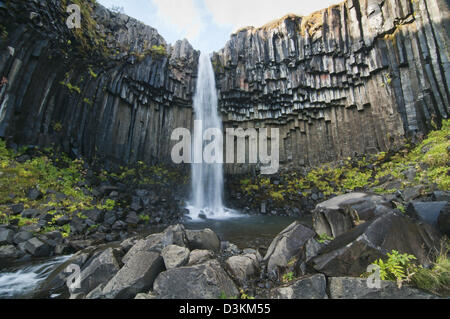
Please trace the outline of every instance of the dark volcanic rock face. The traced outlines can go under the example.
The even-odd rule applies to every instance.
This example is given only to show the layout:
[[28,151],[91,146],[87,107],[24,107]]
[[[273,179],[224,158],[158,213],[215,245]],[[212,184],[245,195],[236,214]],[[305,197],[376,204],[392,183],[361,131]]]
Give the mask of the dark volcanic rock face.
[[[280,127],[281,160],[294,166],[332,161],[353,155],[381,151],[401,145],[404,137],[424,132],[430,128],[431,119],[437,122],[448,115],[450,73],[448,43],[448,4],[441,0],[385,0],[349,0],[306,17],[288,16],[260,28],[246,28],[234,34],[224,48],[214,55],[213,62],[216,71],[220,93],[220,107],[223,114],[226,128],[238,125],[245,127]],[[246,170],[246,167],[231,166],[230,171]]]
[[194,92],[197,63],[199,54],[185,39],[170,47],[156,30],[122,14],[113,13],[98,4],[82,7],[82,29],[73,31],[67,29],[66,20],[69,16],[62,1],[26,1],[12,0],[7,3],[7,8],[0,8],[2,36],[0,40],[0,113],[0,136],[8,138],[19,144],[47,145],[53,143],[63,146],[64,151],[72,154],[106,159],[111,163],[119,163],[167,161],[170,157],[171,146],[170,137],[173,129],[179,127],[190,127],[192,96]]

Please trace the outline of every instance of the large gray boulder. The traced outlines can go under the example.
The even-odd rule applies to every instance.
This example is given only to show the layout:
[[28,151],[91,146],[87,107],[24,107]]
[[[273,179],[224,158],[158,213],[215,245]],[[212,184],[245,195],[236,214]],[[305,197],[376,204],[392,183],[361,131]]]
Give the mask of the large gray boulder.
[[154,282],[153,291],[160,299],[217,299],[223,294],[230,297],[237,296],[239,292],[232,280],[222,268],[217,260],[211,260],[203,264],[172,269],[161,273]]
[[445,236],[450,237],[450,201],[449,203],[448,201],[446,206],[440,214],[437,221],[437,226],[441,233],[447,235]]
[[184,266],[186,265],[189,259],[190,252],[188,248],[178,246],[174,245],[169,245],[164,248],[161,253],[166,269],[171,269],[179,267]]
[[0,228],[0,246],[3,245],[13,244],[14,235],[14,231],[4,228]]
[[22,252],[14,246],[12,245],[2,245],[4,246],[0,246],[0,259],[6,259],[4,260],[10,259],[14,259],[22,257],[25,254]]
[[328,299],[326,291],[327,285],[325,276],[321,274],[318,274],[296,280],[288,285],[271,290],[271,298],[276,299]]
[[79,288],[74,288],[69,290],[71,294],[78,294],[82,293],[87,294],[99,285],[103,283],[107,283],[120,269],[121,266],[117,259],[117,252],[113,248],[109,248],[99,254],[86,263],[81,272],[81,279]]
[[320,235],[325,234],[332,237],[336,237],[346,232],[361,223],[368,221],[389,211],[391,204],[382,197],[377,195],[372,195],[364,193],[350,193],[344,195],[338,196],[317,205],[313,213],[313,226],[316,232]]
[[294,222],[275,237],[268,249],[263,261],[267,263],[267,270],[271,273],[278,273],[280,269],[286,267],[291,260],[299,254],[307,241],[317,234],[309,228],[304,226],[298,222]]
[[51,255],[52,251],[51,247],[46,243],[42,242],[42,241],[35,237],[34,237],[25,242],[24,246],[26,251],[35,257],[47,257]]
[[232,276],[240,285],[244,285],[248,281],[254,278],[259,274],[260,266],[260,262],[256,254],[244,254],[246,255],[234,256],[227,259],[225,266],[228,271]]
[[135,297],[139,293],[149,291],[151,288],[155,279],[160,272],[164,270],[164,261],[158,252],[156,252],[145,250],[140,250],[128,258],[126,263],[110,281],[106,285],[103,290],[103,294],[108,296],[109,298],[124,299],[130,299]]
[[214,254],[212,251],[206,250],[194,250],[193,252],[192,250],[189,256],[188,266],[191,266],[196,264],[200,264],[205,262],[214,258]]
[[438,228],[438,220],[441,214],[445,213],[447,205],[447,202],[410,202],[407,208],[407,214],[412,217],[423,221],[428,223],[434,227]]
[[199,249],[200,250],[210,250],[216,253],[220,252],[220,240],[216,234],[210,229],[204,229],[202,230],[186,230],[187,242],[188,248],[191,250]]
[[429,265],[429,254],[439,250],[440,234],[432,227],[425,223],[421,223],[403,215],[392,212],[359,226],[340,236],[320,250],[319,255],[315,257],[308,263],[317,271],[332,277],[343,277],[347,276],[358,277],[367,270],[367,266],[380,258],[385,258],[387,253],[396,250],[402,253],[407,253],[416,256],[419,262],[424,265]]
[[347,277],[340,277],[338,278],[329,278],[329,284],[330,298],[333,299],[433,299],[438,298],[433,295],[405,285],[400,290],[395,282],[385,281],[381,281],[379,288],[368,288],[367,279]]

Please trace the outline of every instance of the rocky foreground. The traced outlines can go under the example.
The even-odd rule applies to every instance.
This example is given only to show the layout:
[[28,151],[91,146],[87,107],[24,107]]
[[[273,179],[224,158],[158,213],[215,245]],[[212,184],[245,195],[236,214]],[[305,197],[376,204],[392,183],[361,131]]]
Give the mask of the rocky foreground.
[[[41,287],[40,297],[58,293],[61,297],[81,299],[101,299],[105,298],[128,299],[165,299],[270,298],[289,299],[394,298],[437,298],[438,296],[415,288],[406,284],[399,288],[396,282],[382,281],[379,288],[368,288],[367,279],[361,277],[374,260],[385,257],[388,252],[395,250],[416,256],[418,263],[426,267],[431,267],[433,255],[439,252],[442,235],[419,214],[413,218],[393,209],[391,203],[383,197],[359,193],[354,193],[334,198],[317,206],[314,212],[314,230],[296,222],[291,224],[275,238],[263,257],[257,249],[238,249],[235,245],[222,241],[211,229],[197,230],[187,230],[182,224],[171,226],[161,232],[142,238],[130,238],[116,244],[88,248],[77,253],[53,273]],[[72,263],[81,267],[81,281],[78,287],[67,288],[65,268]],[[438,218],[448,218],[449,204]],[[324,234],[330,235],[324,240]]]

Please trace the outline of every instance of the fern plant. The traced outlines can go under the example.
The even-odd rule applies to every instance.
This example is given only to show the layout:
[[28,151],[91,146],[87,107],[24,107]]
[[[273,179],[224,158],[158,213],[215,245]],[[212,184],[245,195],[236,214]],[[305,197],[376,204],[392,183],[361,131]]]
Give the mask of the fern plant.
[[412,277],[417,272],[417,266],[411,261],[416,260],[415,256],[407,254],[400,254],[398,251],[394,250],[392,252],[387,254],[388,258],[385,262],[381,259],[372,263],[378,266],[380,270],[380,279],[383,280],[396,281],[400,289],[404,282],[410,282]]

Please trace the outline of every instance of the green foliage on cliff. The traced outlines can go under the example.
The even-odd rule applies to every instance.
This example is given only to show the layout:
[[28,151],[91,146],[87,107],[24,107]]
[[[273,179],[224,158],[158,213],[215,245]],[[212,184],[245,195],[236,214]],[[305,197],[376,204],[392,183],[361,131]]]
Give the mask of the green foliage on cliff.
[[[265,198],[271,198],[275,200],[280,200],[301,195],[306,197],[310,195],[313,188],[317,188],[326,197],[342,194],[351,191],[363,190],[382,194],[395,192],[395,191],[418,185],[424,185],[424,191],[434,190],[436,187],[442,190],[450,190],[450,120],[444,120],[440,129],[431,132],[421,143],[414,147],[407,145],[401,150],[395,153],[380,153],[376,155],[368,155],[357,158],[349,158],[340,163],[333,163],[310,169],[307,174],[301,174],[297,172],[282,173],[279,179],[283,181],[277,185],[273,184],[268,177],[246,178],[241,181],[241,190],[248,195],[259,195]],[[407,178],[407,173],[412,170],[414,179]]]
[[[57,229],[67,236],[70,231],[69,226],[59,227],[53,225],[57,220],[67,214],[71,216],[80,210],[92,209],[94,208],[110,210],[117,204],[113,201],[107,201],[103,203],[95,203],[92,196],[86,195],[86,191],[92,191],[87,185],[82,186],[85,177],[84,162],[80,159],[73,160],[62,153],[57,154],[50,149],[40,150],[34,150],[37,154],[25,160],[20,159],[28,149],[23,148],[17,152],[6,148],[6,143],[0,139],[0,223],[6,223],[16,219],[19,227],[37,223],[36,219],[23,218],[19,215],[15,216],[11,214],[9,204],[23,204],[25,209],[38,209],[54,216],[49,226],[41,231],[45,232]],[[37,189],[46,196],[35,200],[28,199],[27,194],[30,189]]]
[[79,6],[81,11],[81,28],[73,28],[71,31],[77,43],[78,48],[84,53],[89,55],[92,54],[97,54],[104,57],[108,57],[112,55],[112,51],[106,45],[106,36],[99,31],[97,27],[97,23],[93,17],[94,8],[97,3],[95,0],[61,0],[62,22],[65,23],[68,16],[66,12],[67,6],[71,4],[75,4]]

